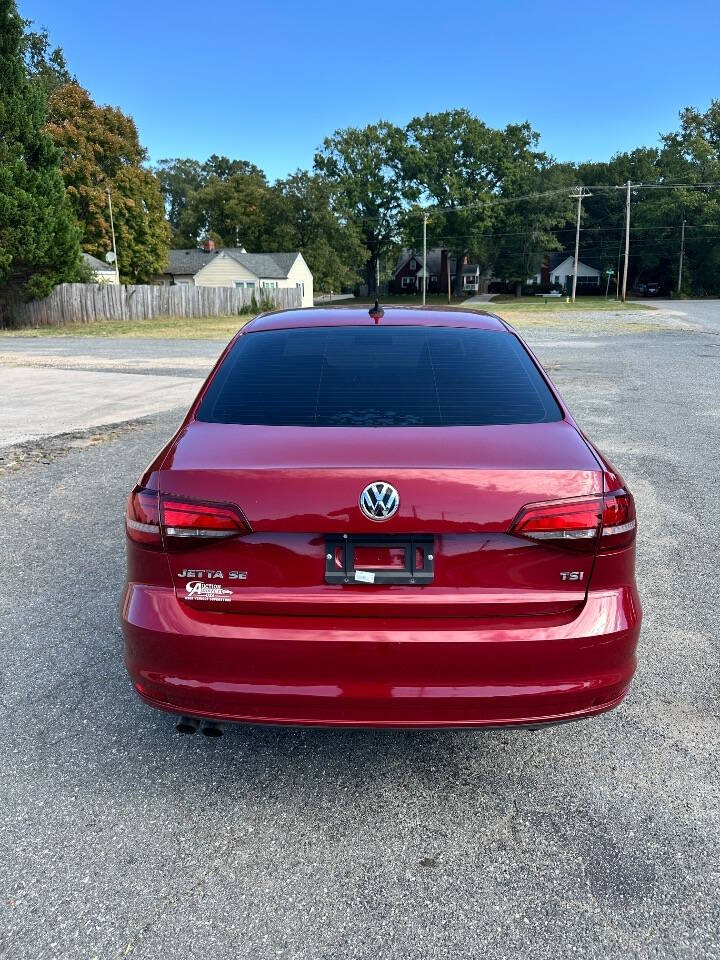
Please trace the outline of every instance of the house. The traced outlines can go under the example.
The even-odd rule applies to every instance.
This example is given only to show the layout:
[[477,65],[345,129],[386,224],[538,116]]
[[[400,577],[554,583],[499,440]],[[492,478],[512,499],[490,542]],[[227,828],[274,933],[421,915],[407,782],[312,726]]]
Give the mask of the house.
[[[560,286],[568,292],[572,289],[574,256],[566,251],[556,251],[546,255],[540,270],[529,282],[541,285],[546,288]],[[600,263],[593,258],[586,258],[585,262],[578,259],[577,286],[579,291],[594,290],[600,287],[602,274]]]
[[[402,249],[393,274],[393,292],[412,294],[422,292],[425,275],[421,254],[409,249]],[[450,274],[450,285],[454,283],[456,264],[456,258],[450,255],[447,249],[435,248],[427,251],[427,293],[448,293],[448,266]],[[478,292],[482,281],[486,279],[481,273],[479,265],[469,263],[466,256],[462,265],[463,291],[470,295]]]
[[83,252],[82,259],[84,266],[90,270],[94,278],[94,282],[116,284],[119,282],[116,270],[114,266],[91,255]]
[[302,307],[313,306],[313,277],[300,251],[252,254],[241,247],[216,248],[212,240],[206,240],[201,249],[170,249],[166,267],[155,282],[164,285],[226,286],[254,290],[259,294],[264,290],[282,288],[296,288],[300,291]]

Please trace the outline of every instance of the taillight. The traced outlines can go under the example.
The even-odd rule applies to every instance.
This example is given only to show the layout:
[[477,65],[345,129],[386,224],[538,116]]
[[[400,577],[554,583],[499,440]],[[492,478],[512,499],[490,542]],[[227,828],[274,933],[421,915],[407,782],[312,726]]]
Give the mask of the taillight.
[[510,533],[538,540],[546,541],[580,551],[594,551],[599,528],[601,523],[603,502],[601,496],[572,500],[544,502],[526,505],[519,513],[510,529]]
[[519,513],[510,528],[510,534],[548,542],[579,551],[594,552],[597,545],[602,551],[615,549],[629,545],[634,540],[636,523],[633,498],[628,491],[618,490],[610,495],[528,504]]
[[233,507],[208,503],[194,503],[163,497],[161,503],[161,516],[164,532],[169,537],[194,538],[225,538],[248,532],[247,526]]
[[138,543],[149,546],[162,546],[162,533],[168,538],[191,538],[222,539],[249,532],[249,528],[237,510],[230,506],[210,503],[197,503],[160,496],[157,491],[136,488],[129,497],[126,514],[126,529],[129,538]]
[[601,551],[617,549],[630,545],[636,536],[636,517],[634,501],[631,493],[623,488],[613,493],[605,495],[602,520],[602,530],[599,547]]
[[158,492],[136,488],[129,496],[126,512],[126,529],[128,537],[134,541],[142,544],[159,546],[161,542],[158,501]]

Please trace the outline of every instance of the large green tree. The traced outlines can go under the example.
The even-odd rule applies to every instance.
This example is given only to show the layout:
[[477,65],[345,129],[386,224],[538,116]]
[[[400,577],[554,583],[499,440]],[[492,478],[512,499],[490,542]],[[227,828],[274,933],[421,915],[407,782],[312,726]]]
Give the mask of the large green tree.
[[337,290],[356,283],[367,259],[368,254],[361,231],[337,206],[333,186],[325,177],[299,170],[288,178],[277,181],[272,190],[273,222],[265,242],[270,249],[300,250],[312,271],[316,289],[324,291]]
[[[170,158],[161,160],[155,168],[165,200],[168,219],[173,232],[173,245],[180,247],[195,245],[207,231],[232,238],[230,242],[235,243],[235,235],[245,234],[244,223],[227,221],[231,213],[240,214],[240,193],[259,187],[264,191],[268,186],[264,175],[258,167],[250,162],[213,154],[204,162],[189,158]],[[230,188],[223,189],[218,185],[226,183],[234,177],[238,178]],[[227,215],[223,211],[223,206],[229,203],[232,209]],[[207,193],[202,193],[207,186],[211,188]],[[258,232],[252,227],[249,234]],[[252,242],[248,233],[247,242]]]
[[547,253],[562,248],[562,242],[556,233],[571,214],[573,202],[570,198],[574,178],[572,169],[544,158],[534,163],[519,165],[504,184],[503,199],[507,201],[498,205],[494,222],[493,251],[493,274],[513,285],[518,297],[529,278],[537,274]]
[[14,0],[0,0],[0,299],[3,312],[7,316],[12,300],[18,295],[30,297],[47,295],[56,283],[75,279],[79,265],[79,231],[66,197],[61,171],[61,154],[45,130],[45,96],[41,85],[31,82],[23,58],[23,21],[18,14]]
[[264,173],[253,165],[241,163],[219,173],[203,171],[202,184],[196,189],[190,189],[182,206],[173,240],[181,247],[195,246],[206,235],[222,246],[243,246],[254,253],[265,248],[264,243],[268,230],[271,200],[270,189]]
[[[406,184],[406,195],[413,191],[427,205],[431,218],[429,243],[449,249],[456,256],[455,293],[462,293],[462,268],[464,257],[469,256],[489,268],[497,259],[497,244],[492,241],[492,230],[508,220],[503,213],[502,201],[516,195],[516,191],[534,188],[549,161],[537,148],[538,135],[526,124],[509,125],[502,130],[492,129],[466,109],[455,109],[413,118],[407,126],[405,142],[401,150],[403,178]],[[537,230],[537,240],[541,240],[543,231]],[[546,218],[542,218],[542,227],[546,226]]]
[[147,154],[139,139],[134,120],[116,107],[96,105],[86,90],[76,84],[67,84],[54,91],[49,100],[47,129],[63,156],[62,170],[70,203],[83,229],[82,246],[85,251],[101,258],[113,247],[107,193],[111,193],[120,274],[122,281],[144,283],[161,271],[166,262],[170,233],[158,180],[146,164]]
[[342,208],[352,219],[362,234],[368,255],[366,271],[369,289],[374,292],[378,260],[394,251],[399,233],[399,218],[407,200],[413,198],[413,190],[407,188],[401,170],[405,139],[402,129],[385,120],[362,128],[349,128],[338,130],[330,137],[325,139],[321,148],[315,155],[315,169],[330,182]]

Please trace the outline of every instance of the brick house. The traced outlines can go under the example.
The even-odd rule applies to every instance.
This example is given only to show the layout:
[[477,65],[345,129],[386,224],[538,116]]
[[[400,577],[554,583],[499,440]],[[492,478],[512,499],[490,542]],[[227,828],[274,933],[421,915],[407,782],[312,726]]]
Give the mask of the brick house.
[[[397,294],[416,294],[422,292],[426,274],[422,260],[422,254],[410,249],[403,249],[396,264],[391,285],[391,292]],[[443,248],[434,248],[427,251],[427,293],[448,293],[448,267],[451,287],[454,281],[456,265],[456,258]],[[479,292],[481,277],[479,265],[469,263],[466,256],[462,264],[463,291],[470,295]]]

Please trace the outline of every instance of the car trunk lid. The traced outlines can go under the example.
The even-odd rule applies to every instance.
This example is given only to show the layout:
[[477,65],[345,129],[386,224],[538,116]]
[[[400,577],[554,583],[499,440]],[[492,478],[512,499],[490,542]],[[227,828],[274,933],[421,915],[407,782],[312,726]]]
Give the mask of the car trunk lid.
[[[602,494],[602,475],[599,465],[575,427],[570,422],[474,427],[267,427],[191,422],[184,427],[165,460],[159,479],[162,496],[238,506],[251,532],[229,539],[197,541],[167,537],[168,557],[179,600],[197,608],[231,612],[328,616],[461,617],[563,613],[584,601],[594,553],[573,553],[562,547],[509,535],[512,521],[527,503]],[[359,501],[363,489],[375,480],[392,484],[400,494],[397,513],[379,523],[363,515]],[[383,583],[383,576],[411,559],[409,551],[426,574],[414,581]],[[346,573],[346,556],[336,554],[344,539],[351,544],[354,560],[348,579],[328,576],[331,568]],[[357,580],[357,570],[374,576]]]

